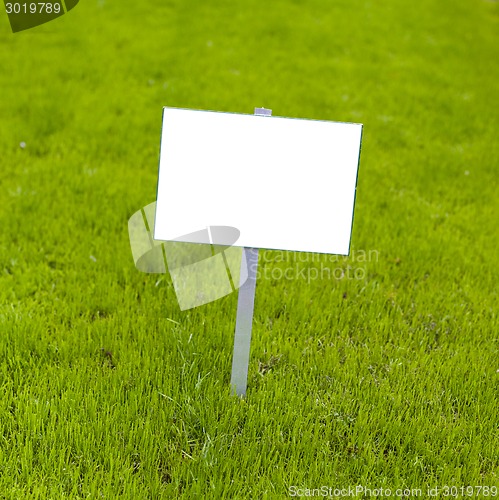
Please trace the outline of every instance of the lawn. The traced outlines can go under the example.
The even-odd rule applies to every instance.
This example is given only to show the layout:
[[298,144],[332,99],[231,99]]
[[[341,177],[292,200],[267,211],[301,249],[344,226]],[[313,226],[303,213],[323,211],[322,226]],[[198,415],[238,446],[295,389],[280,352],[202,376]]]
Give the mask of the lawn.
[[[0,499],[284,498],[295,496],[347,496],[350,487],[358,499],[379,496],[481,498],[499,496],[499,358],[498,297],[499,41],[499,2],[487,0],[434,1],[318,0],[147,2],[82,0],[70,13],[37,28],[12,34],[5,12],[0,21]],[[350,258],[261,250],[247,398],[233,397],[229,388],[237,293],[204,306],[181,312],[169,275],[145,275],[134,268],[126,225],[131,214],[155,200],[162,106],[250,113],[256,105],[271,108],[276,116],[364,123],[364,130]],[[285,210],[275,206],[276,227]],[[246,192],[242,201],[259,202]]]

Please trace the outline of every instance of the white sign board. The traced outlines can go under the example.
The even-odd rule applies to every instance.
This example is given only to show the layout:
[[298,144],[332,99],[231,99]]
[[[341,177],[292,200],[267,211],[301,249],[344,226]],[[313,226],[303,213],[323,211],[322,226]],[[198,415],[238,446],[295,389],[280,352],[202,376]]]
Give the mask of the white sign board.
[[[189,242],[201,242],[198,238],[189,235],[212,226],[231,226],[241,231],[235,246],[348,255],[349,251],[362,131],[362,124],[332,122],[168,108],[164,107],[154,239],[159,240],[173,240]],[[234,241],[224,242],[223,231],[219,240],[210,243],[233,245]]]

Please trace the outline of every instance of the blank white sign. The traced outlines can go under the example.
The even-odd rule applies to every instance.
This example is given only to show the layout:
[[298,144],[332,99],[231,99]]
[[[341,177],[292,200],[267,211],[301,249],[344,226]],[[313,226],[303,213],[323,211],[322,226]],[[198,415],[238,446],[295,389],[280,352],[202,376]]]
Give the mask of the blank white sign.
[[[348,255],[350,243],[362,130],[362,124],[344,123],[169,108],[164,108],[154,237],[158,240],[173,240],[199,243],[198,237],[189,236],[211,226],[231,226],[241,231],[235,246]],[[234,244],[223,241],[223,231],[220,240],[210,242],[218,244]]]

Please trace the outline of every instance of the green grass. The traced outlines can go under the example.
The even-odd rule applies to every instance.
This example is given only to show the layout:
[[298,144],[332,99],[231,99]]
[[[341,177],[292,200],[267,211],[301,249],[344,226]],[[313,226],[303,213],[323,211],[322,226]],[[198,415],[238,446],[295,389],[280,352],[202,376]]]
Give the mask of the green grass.
[[[284,498],[296,487],[420,488],[467,485],[499,486],[497,277],[499,260],[497,176],[499,164],[499,67],[498,63],[499,3],[483,0],[401,2],[302,0],[137,3],[128,1],[86,0],[60,19],[23,33],[11,34],[6,15],[0,17],[0,455],[0,499],[75,498]],[[300,261],[297,254],[261,253],[247,399],[231,397],[229,386],[237,294],[186,312],[179,311],[170,277],[140,274],[133,266],[127,232],[128,217],[155,198],[162,105],[250,113],[256,105],[272,108],[274,115],[364,123],[364,135],[350,259]],[[351,268],[361,279],[309,279],[322,265],[334,270]],[[298,274],[291,280],[275,278],[290,266]]]

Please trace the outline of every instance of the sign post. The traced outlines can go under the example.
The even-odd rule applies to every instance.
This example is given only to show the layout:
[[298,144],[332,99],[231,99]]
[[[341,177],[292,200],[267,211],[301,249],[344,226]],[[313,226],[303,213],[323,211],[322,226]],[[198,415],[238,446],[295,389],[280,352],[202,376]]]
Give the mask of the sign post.
[[[234,347],[231,380],[231,386],[235,394],[239,396],[244,397],[246,393],[252,329],[258,260],[258,248],[251,248],[243,247],[244,256],[241,260],[241,277],[247,272],[247,279],[240,288],[238,294],[238,301],[235,332],[234,339]],[[261,108],[255,108],[254,114],[260,116],[271,116],[272,110]]]
[[[256,285],[256,280],[258,260],[258,249],[250,248],[243,248],[246,258],[241,261],[242,266],[248,265],[248,276],[246,281],[240,288],[238,294],[238,299],[236,323],[234,339],[234,347],[232,367],[231,384],[234,393],[239,396],[244,397],[246,393],[252,328]],[[240,272],[245,272],[242,268]]]

